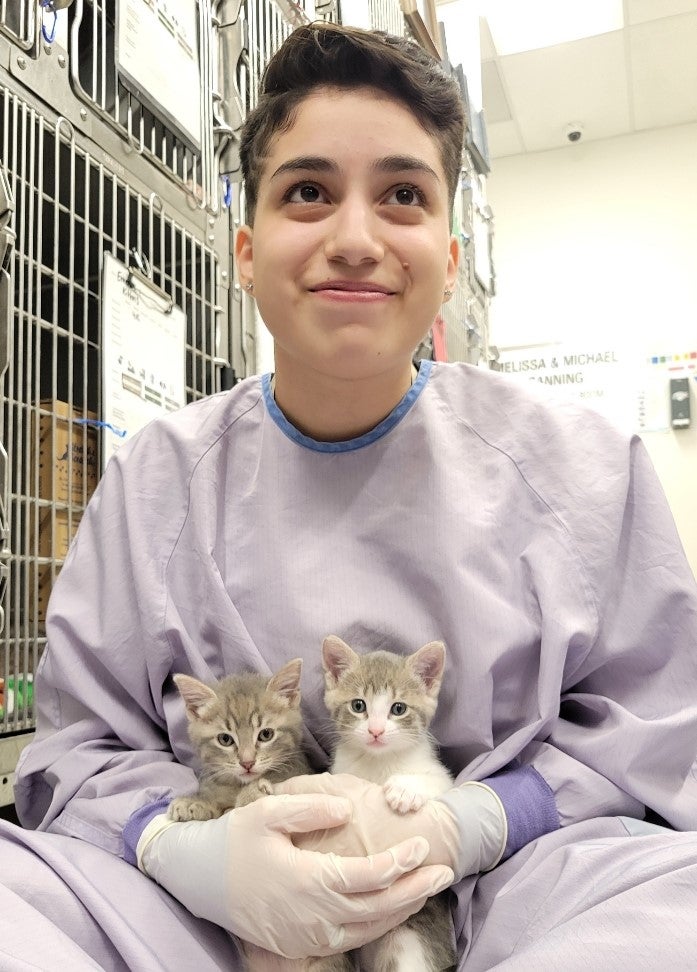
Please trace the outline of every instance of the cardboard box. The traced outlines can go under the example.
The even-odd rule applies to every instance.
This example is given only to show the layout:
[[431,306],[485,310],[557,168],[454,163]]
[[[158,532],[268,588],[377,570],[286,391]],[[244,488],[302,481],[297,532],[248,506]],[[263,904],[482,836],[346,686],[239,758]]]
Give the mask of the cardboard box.
[[[56,563],[56,577],[67,554],[71,542],[74,537],[83,514],[83,510],[73,510],[71,518],[67,508],[55,509],[55,518],[52,518],[52,507],[42,507],[39,511],[38,557],[49,559]],[[47,605],[53,582],[51,564],[34,561],[30,564],[29,577],[29,593],[30,615],[33,615],[33,601],[35,585],[37,592],[37,609],[36,620],[42,623],[45,619]],[[30,531],[31,544],[29,550],[33,553],[33,524]]]
[[41,401],[41,410],[52,412],[55,417],[55,428],[52,415],[43,414],[39,416],[38,464],[39,476],[39,497],[59,503],[76,504],[83,508],[95,490],[99,477],[98,436],[96,428],[75,424],[74,420],[81,418],[96,418],[94,413],[75,410],[68,404],[59,400]]
[[39,532],[38,553],[39,557],[47,557],[57,561],[63,561],[67,555],[69,546],[76,532],[83,513],[81,509],[72,511],[71,518],[67,509],[56,509],[54,520],[50,506],[39,510]]
[[100,475],[97,428],[75,423],[75,419],[97,417],[94,413],[73,409],[70,404],[57,399],[47,399],[40,402],[41,412],[38,416],[38,436],[33,436],[33,461],[38,469],[38,499],[51,501],[51,505],[41,506],[38,512],[38,540],[34,541],[35,522],[32,510],[29,526],[29,552],[33,556],[35,550],[41,560],[30,562],[27,580],[28,586],[29,612],[33,615],[34,593],[38,598],[36,620],[43,623],[52,583],[52,563],[40,562],[48,560],[55,564],[57,573],[65,558],[87,503],[95,489]]

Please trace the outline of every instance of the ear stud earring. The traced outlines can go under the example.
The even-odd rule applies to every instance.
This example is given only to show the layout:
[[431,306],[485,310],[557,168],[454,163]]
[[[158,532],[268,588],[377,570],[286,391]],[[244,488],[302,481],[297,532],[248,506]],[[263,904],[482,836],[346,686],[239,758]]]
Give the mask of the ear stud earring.
[[249,293],[253,292],[254,285],[252,281],[251,281],[244,285],[244,289]]
[[447,300],[448,299],[453,296],[453,291],[445,288],[444,292],[444,296]]

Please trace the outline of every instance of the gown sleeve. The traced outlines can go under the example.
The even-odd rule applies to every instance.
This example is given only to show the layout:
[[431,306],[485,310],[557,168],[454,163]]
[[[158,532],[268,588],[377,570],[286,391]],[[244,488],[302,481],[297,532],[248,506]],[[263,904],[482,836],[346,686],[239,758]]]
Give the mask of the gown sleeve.
[[[194,773],[173,756],[166,714],[165,683],[172,669],[172,654],[163,622],[166,596],[166,561],[186,512],[186,452],[163,448],[162,436],[146,430],[112,458],[87,509],[53,591],[46,619],[47,643],[36,672],[37,731],[34,742],[24,750],[18,768],[15,795],[18,812],[24,826],[82,838],[120,856],[123,852],[122,828],[130,815],[144,805],[195,789]],[[168,497],[165,503],[152,503],[156,495]],[[161,455],[160,461],[152,462],[152,453]]]
[[[533,491],[565,537],[563,555],[551,556],[545,570],[546,597],[540,634],[538,696],[545,714],[514,738],[508,737],[474,766],[466,766],[456,780],[480,779],[497,792],[509,821],[505,858],[535,838],[558,828],[602,816],[656,817],[678,830],[697,830],[697,588],[663,491],[641,439],[620,434],[592,412],[572,410],[551,427],[548,419],[529,423],[536,433],[548,423],[538,453],[528,440],[504,451],[515,460],[526,489]],[[577,589],[578,619],[570,620],[562,599],[554,597],[556,572]]]
[[642,441],[636,436],[618,448],[619,437],[594,436],[596,453],[589,461],[598,472],[594,486],[578,496],[575,511],[568,504],[560,513],[582,566],[577,578],[594,619],[589,649],[575,652],[566,632],[567,644],[554,643],[555,624],[547,625],[548,644],[542,637],[541,656],[565,653],[557,716],[536,731],[504,770],[489,780],[507,808],[511,837],[520,828],[522,839],[555,829],[548,794],[552,793],[561,827],[596,817],[624,815],[640,819],[656,815],[676,830],[697,830],[697,586],[682,547],[668,504]]
[[605,523],[605,568],[589,564],[597,615],[597,632],[593,646],[577,667],[570,666],[564,675],[558,716],[548,737],[532,743],[522,753],[523,760],[536,768],[554,791],[562,825],[596,816],[623,814],[640,818],[650,809],[677,830],[697,829],[697,586],[686,559],[668,504],[641,439],[635,438],[630,443],[629,473],[622,507],[615,519]]

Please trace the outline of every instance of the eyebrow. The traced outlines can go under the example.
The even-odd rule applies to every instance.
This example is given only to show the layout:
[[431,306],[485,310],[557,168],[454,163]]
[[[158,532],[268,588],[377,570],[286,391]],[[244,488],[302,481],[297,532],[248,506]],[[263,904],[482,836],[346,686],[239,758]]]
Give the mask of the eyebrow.
[[[417,172],[425,174],[440,182],[441,180],[437,172],[430,166],[417,157],[405,155],[386,156],[375,161],[372,166],[375,171],[388,173],[405,172]],[[274,172],[271,179],[290,172],[304,171],[325,172],[335,174],[339,172],[340,168],[338,164],[330,159],[318,156],[300,156],[283,162]]]
[[372,167],[381,172],[390,172],[413,171],[422,173],[428,175],[437,181],[441,181],[439,175],[433,168],[417,157],[405,155],[396,155],[377,160]]

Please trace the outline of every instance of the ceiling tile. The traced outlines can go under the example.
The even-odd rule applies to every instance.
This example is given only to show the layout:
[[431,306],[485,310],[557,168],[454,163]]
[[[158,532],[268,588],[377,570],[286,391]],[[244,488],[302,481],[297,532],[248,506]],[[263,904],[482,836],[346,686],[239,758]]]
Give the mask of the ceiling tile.
[[684,13],[697,11],[697,0],[627,0],[627,25],[631,25],[660,19]]
[[630,66],[634,93],[635,124],[639,130],[697,120],[697,12],[637,25],[629,29]]
[[520,154],[524,152],[524,147],[514,121],[487,124],[487,140],[491,159],[506,157]]
[[631,131],[623,30],[540,50],[498,58],[505,90],[527,151],[536,151],[567,145],[565,130],[568,123],[581,122],[584,128],[584,138],[590,141]]

